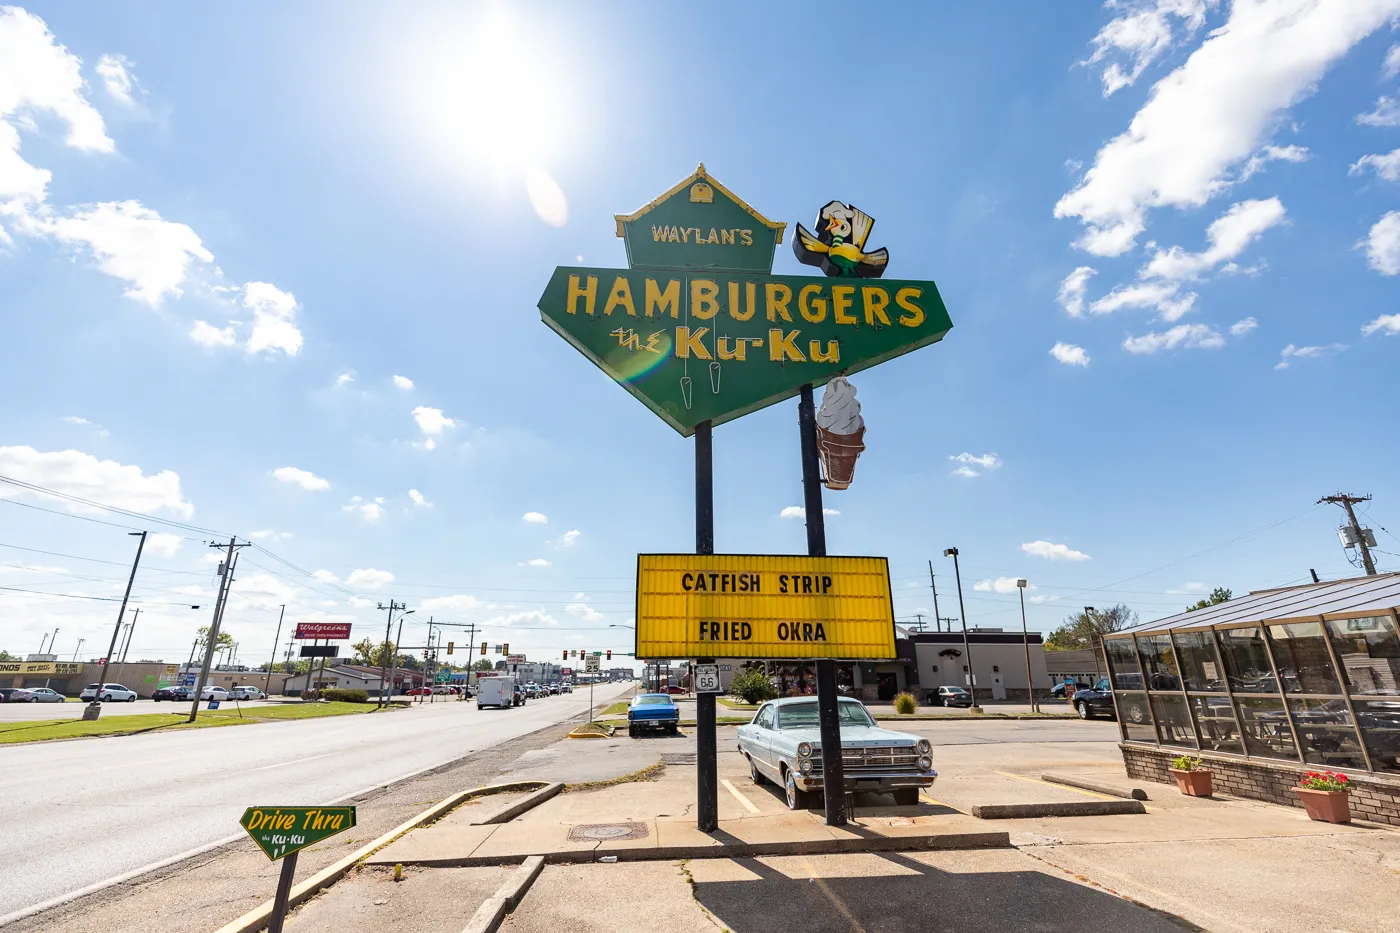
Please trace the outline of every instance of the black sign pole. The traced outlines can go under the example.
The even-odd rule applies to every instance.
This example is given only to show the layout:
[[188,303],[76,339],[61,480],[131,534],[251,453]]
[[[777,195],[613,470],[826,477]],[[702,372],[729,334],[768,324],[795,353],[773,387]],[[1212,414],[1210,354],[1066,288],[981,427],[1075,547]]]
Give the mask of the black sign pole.
[[294,851],[282,859],[282,865],[273,907],[266,933],[282,933],[284,922],[288,908],[289,897],[298,856],[298,851]]
[[[718,827],[716,704],[715,693],[696,694],[697,780],[697,828],[703,832],[714,832]],[[696,553],[706,555],[714,553],[712,422],[704,421],[697,425],[695,433]],[[711,663],[713,658],[696,658],[697,663]]]
[[[820,659],[816,661],[817,691],[824,794],[825,820],[827,825],[842,825],[846,823],[844,800],[844,780],[834,659]],[[809,556],[822,557],[827,556],[815,420],[814,394],[811,385],[801,387],[799,406],[799,420],[805,515]]]

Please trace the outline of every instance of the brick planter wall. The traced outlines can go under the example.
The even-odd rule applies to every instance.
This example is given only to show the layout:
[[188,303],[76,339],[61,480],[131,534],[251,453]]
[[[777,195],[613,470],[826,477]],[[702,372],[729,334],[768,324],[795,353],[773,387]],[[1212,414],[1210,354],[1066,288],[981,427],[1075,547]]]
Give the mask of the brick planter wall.
[[[1256,759],[1247,760],[1201,752],[1202,761],[1212,772],[1215,791],[1235,796],[1302,808],[1300,799],[1291,789],[1299,784],[1303,771],[1326,770],[1325,766],[1306,765]],[[1400,826],[1400,778],[1371,775],[1364,772],[1345,771],[1351,782],[1350,810],[1354,818]],[[1126,743],[1119,743],[1128,775],[1133,778],[1169,784],[1176,783],[1169,770],[1176,756],[1192,752]]]

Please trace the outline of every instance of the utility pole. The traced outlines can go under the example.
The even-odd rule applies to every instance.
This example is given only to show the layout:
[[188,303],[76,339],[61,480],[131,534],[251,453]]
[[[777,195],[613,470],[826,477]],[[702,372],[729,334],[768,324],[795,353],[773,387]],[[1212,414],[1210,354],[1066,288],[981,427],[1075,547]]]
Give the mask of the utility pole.
[[133,618],[127,627],[127,632],[121,654],[120,663],[125,664],[129,648],[134,632],[134,628],[142,608],[138,606],[133,612]]
[[[202,692],[209,675],[219,635],[223,615],[237,562],[236,549],[245,545],[237,545],[236,538],[231,537],[226,547],[226,556],[222,566],[223,571],[210,628],[206,641],[206,648],[200,674],[194,686],[191,709],[188,722],[196,722]],[[211,543],[210,547],[219,547]]]
[[106,683],[113,661],[117,640],[121,630],[125,611],[146,539],[147,531],[130,532],[129,536],[139,536],[138,547],[121,604],[118,617],[106,657],[100,682],[89,707],[93,714],[95,720],[100,713],[102,683]]
[[1017,579],[1016,584],[1018,589],[1023,627],[1023,642],[1025,653],[1026,674],[1028,683],[1028,697],[1032,712],[1039,712],[1038,704],[1035,697],[1028,637],[1028,631],[1025,610],[1024,592],[1029,582],[1024,579]]
[[[938,601],[934,571],[932,561],[928,561],[929,566],[930,582],[933,594],[934,612],[935,625],[936,631],[940,631],[939,622],[941,618],[938,607]],[[951,631],[951,625],[949,630]]]
[[285,611],[285,604],[283,604],[279,613],[279,619],[277,633],[274,639],[273,651],[270,659],[268,672],[265,681],[264,694],[270,692],[270,680],[276,660],[277,650],[280,640],[280,632],[283,622]]
[[1374,545],[1374,537],[1368,538],[1372,533],[1370,529],[1360,527],[1353,508],[1355,504],[1372,500],[1372,495],[1356,496],[1340,492],[1331,496],[1326,496],[1318,500],[1318,504],[1328,503],[1342,506],[1348,517],[1351,544],[1347,544],[1347,534],[1343,534],[1343,547],[1359,547],[1366,575],[1376,575],[1377,571],[1369,548]]
[[397,665],[398,647],[402,642],[402,634],[403,616],[401,613],[398,629],[395,638],[393,650],[391,652],[391,665],[389,677],[389,688],[392,693],[394,679],[397,672]]
[[955,546],[944,550],[944,556],[950,556],[954,559],[956,585],[957,585],[965,654],[967,661],[967,679],[972,701],[971,710],[980,712],[976,697],[975,669],[973,664],[967,628],[965,608],[963,599],[960,576],[959,551]]
[[[393,615],[396,610],[401,611],[405,609],[405,604],[398,604],[392,600],[387,607],[379,603],[377,608],[388,611],[384,641],[384,647],[388,648],[392,627]],[[386,657],[381,665],[381,680],[378,701],[380,707],[384,706],[386,697],[385,693],[388,670],[388,661]]]

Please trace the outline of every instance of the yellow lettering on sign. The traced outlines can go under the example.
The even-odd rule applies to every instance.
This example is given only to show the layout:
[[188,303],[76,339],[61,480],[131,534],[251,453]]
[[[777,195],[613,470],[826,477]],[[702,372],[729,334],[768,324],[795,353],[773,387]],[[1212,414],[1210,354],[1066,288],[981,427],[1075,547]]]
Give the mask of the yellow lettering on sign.
[[705,320],[713,318],[720,309],[718,300],[719,286],[715,281],[704,279],[693,279],[691,285],[690,314],[698,319]]
[[740,308],[740,283],[736,281],[727,282],[728,302],[728,315],[736,321],[746,321],[751,319],[756,311],[756,283],[751,282],[745,283],[745,296],[747,300],[747,311]]
[[693,355],[699,359],[708,360],[712,358],[710,352],[701,341],[708,332],[709,328],[701,327],[692,332],[690,328],[685,326],[677,326],[676,331],[675,354],[677,358],[688,358]]
[[566,312],[575,315],[577,299],[581,297],[585,300],[585,312],[589,315],[593,315],[595,306],[597,291],[597,277],[591,275],[586,277],[586,286],[580,287],[580,277],[575,274],[570,274],[566,294]]
[[835,339],[828,340],[826,352],[821,351],[821,341],[815,339],[810,341],[809,348],[811,362],[839,362],[839,341]]
[[920,326],[925,320],[924,310],[914,302],[921,297],[922,289],[914,286],[906,286],[896,291],[895,300],[899,307],[908,312],[899,318],[898,323],[911,328]]
[[753,245],[752,231],[748,229],[743,229],[739,231],[741,246],[749,246]]
[[776,316],[780,316],[784,322],[791,322],[792,319],[787,309],[792,297],[792,292],[789,286],[781,283],[765,283],[766,315],[769,322],[776,322]]
[[659,289],[656,280],[647,277],[644,286],[645,303],[644,312],[647,317],[652,317],[654,312],[658,315],[664,314],[669,309],[671,315],[674,319],[679,317],[680,291],[680,281],[675,279],[668,280],[664,290]]
[[831,296],[834,321],[839,324],[857,324],[856,318],[848,313],[853,304],[855,290],[855,286],[833,286],[831,290]]
[[625,309],[630,316],[637,317],[628,279],[620,275],[616,277],[604,308],[604,314],[609,317],[615,308],[620,307]]
[[735,360],[744,361],[746,357],[746,351],[749,338],[735,338],[719,337],[717,341],[717,355],[719,360]]
[[885,311],[890,301],[890,296],[883,288],[876,286],[864,286],[861,290],[862,294],[865,320],[868,325],[874,326],[876,317],[884,325],[888,327],[891,323]]
[[821,293],[821,286],[817,284],[811,284],[803,287],[799,293],[798,302],[798,309],[804,319],[811,323],[820,323],[825,319],[827,311],[827,304],[825,299],[818,297]]
[[652,225],[651,228],[654,242],[665,242],[668,234],[668,228],[665,226],[660,226]]
[[806,358],[797,347],[795,341],[800,331],[794,330],[786,334],[780,329],[769,329],[769,348],[771,361],[783,362],[789,359],[798,362],[805,362]]
[[733,245],[735,241],[735,231],[732,229],[724,229],[720,231],[721,245]]

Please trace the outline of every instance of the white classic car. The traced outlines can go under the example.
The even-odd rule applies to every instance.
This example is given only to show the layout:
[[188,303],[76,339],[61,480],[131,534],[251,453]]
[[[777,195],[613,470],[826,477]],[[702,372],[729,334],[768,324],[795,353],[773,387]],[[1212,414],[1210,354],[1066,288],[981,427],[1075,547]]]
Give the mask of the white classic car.
[[[783,787],[789,809],[807,809],[811,792],[823,790],[822,763],[817,699],[801,697],[775,700],[762,705],[751,722],[738,728],[738,748],[748,761],[754,784],[770,780]],[[891,793],[897,805],[916,805],[920,789],[931,786],[938,775],[932,766],[931,743],[914,735],[879,728],[861,702],[852,698],[840,697],[838,707],[843,759],[843,780],[845,792]]]

